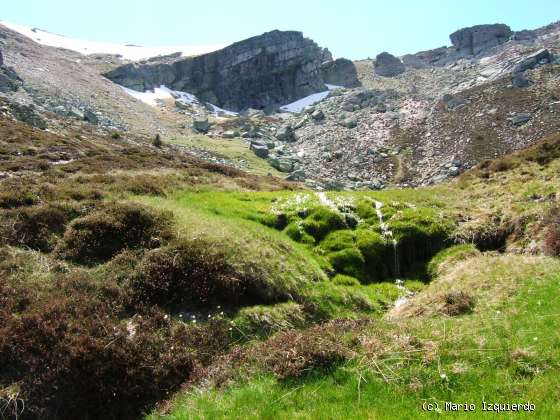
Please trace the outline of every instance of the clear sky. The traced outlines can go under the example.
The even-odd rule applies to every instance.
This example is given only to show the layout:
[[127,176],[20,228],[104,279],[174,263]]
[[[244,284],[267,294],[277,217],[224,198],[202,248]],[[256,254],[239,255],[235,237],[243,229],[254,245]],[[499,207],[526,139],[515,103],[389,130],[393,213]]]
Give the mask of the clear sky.
[[81,0],[5,0],[0,8],[0,20],[33,26],[63,35],[91,40],[154,46],[190,44],[207,45],[233,42],[274,29],[301,31],[321,45],[330,49],[334,56],[355,59],[371,57],[385,50],[397,55],[430,49],[449,44],[448,34],[459,28],[484,23],[507,23],[515,30],[536,28],[560,19],[560,0],[334,0],[268,0]]

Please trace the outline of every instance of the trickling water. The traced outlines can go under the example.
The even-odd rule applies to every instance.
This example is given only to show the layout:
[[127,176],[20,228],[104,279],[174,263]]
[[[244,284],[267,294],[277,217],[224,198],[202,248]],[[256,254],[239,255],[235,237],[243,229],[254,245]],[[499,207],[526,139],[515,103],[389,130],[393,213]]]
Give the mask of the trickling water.
[[393,246],[395,277],[395,284],[399,290],[403,291],[403,296],[399,297],[395,302],[394,306],[398,307],[404,304],[408,301],[408,297],[412,294],[404,285],[404,281],[400,279],[400,265],[398,251],[398,244],[397,240],[393,237],[393,233],[386,222],[384,222],[382,210],[383,203],[374,200],[377,215],[380,223],[381,232],[384,238],[387,240],[391,239]]
[[337,210],[337,207],[335,203],[329,199],[325,192],[317,192],[316,194],[321,204],[331,208],[331,209],[336,210]]
[[395,269],[395,276],[397,279],[397,281],[399,276],[400,278],[400,265],[398,255],[398,244],[395,238],[394,240],[393,238],[394,261]]
[[381,232],[384,238],[387,240],[391,239],[393,246],[394,262],[395,272],[395,276],[397,280],[400,275],[400,270],[398,252],[398,245],[397,241],[393,237],[393,233],[386,222],[384,222],[382,210],[383,203],[378,201],[374,201],[377,215],[380,223]]

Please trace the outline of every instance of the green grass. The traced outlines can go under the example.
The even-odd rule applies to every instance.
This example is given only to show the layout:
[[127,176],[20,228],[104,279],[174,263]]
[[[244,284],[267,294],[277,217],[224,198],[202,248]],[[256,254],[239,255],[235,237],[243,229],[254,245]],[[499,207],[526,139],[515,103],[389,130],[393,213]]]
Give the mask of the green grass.
[[258,175],[266,175],[270,173],[275,176],[280,176],[284,175],[270,165],[266,159],[259,158],[249,149],[247,141],[240,138],[230,139],[212,138],[201,135],[196,136],[173,138],[166,141],[169,143],[184,146],[191,148],[200,149],[215,153],[228,159],[239,165],[248,172]]
[[[422,411],[422,402],[436,402],[442,410],[446,401],[477,404],[477,412],[460,414],[467,418],[499,417],[480,411],[482,401],[505,403],[535,403],[536,413],[514,414],[521,417],[558,418],[560,409],[556,391],[560,385],[560,334],[557,327],[560,290],[560,262],[552,259],[524,258],[513,265],[510,257],[493,257],[494,266],[479,275],[488,277],[492,292],[482,288],[477,297],[489,300],[478,307],[474,314],[455,318],[415,318],[375,324],[358,333],[364,344],[354,359],[330,372],[317,371],[298,380],[280,381],[265,373],[248,378],[242,378],[226,389],[192,389],[177,397],[166,419],[273,418],[335,419],[350,418],[408,419],[457,416],[453,412],[429,413]],[[368,345],[369,340],[383,342],[387,348],[381,353]],[[501,291],[504,281],[508,290],[510,283],[516,283],[517,289],[513,294],[504,295]],[[479,258],[472,263],[483,263]],[[158,418],[154,413],[149,419]]]

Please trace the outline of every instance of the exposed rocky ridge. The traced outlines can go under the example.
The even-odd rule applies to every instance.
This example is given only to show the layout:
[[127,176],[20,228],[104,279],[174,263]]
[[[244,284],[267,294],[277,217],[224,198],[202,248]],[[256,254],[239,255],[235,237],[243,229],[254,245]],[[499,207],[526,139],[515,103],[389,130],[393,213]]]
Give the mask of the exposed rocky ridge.
[[166,133],[175,132],[181,121],[185,122],[185,117],[155,109],[127,95],[122,89],[99,74],[98,68],[111,68],[121,61],[116,58],[102,55],[84,56],[76,52],[42,45],[0,24],[0,45],[4,63],[2,69],[13,69],[19,79],[17,83],[21,88],[16,91],[11,90],[1,94],[23,110],[33,106],[33,112],[47,119],[49,112],[68,119],[95,123],[101,128],[111,131],[129,131],[150,136],[157,132]]
[[328,50],[321,48],[314,42],[304,37],[301,32],[289,31],[273,31],[231,45],[221,50],[195,57],[180,58],[170,63],[146,64],[128,64],[105,74],[111,80],[123,86],[140,91],[144,91],[164,84],[174,90],[192,93],[203,101],[212,103],[222,108],[238,111],[251,107],[261,109],[282,105],[313,93],[325,90],[320,64],[333,59]]
[[458,30],[450,35],[450,39],[453,45],[459,53],[467,55],[476,55],[485,50],[503,43],[509,39],[513,33],[510,27],[504,24],[492,24],[490,25],[479,25]]

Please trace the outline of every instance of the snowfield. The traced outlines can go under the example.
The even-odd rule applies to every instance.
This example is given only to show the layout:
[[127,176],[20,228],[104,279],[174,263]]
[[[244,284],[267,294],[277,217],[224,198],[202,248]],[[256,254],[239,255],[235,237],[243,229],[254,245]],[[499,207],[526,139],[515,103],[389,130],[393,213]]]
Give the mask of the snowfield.
[[[195,95],[186,92],[176,91],[170,89],[162,84],[159,88],[155,88],[153,91],[149,90],[144,92],[140,92],[135,90],[120,86],[127,94],[149,105],[154,107],[159,105],[158,101],[170,99],[177,99],[186,103],[197,104],[200,106],[204,106]],[[237,113],[220,108],[213,104],[207,103],[208,106],[215,115],[223,114],[233,116],[239,115]]]
[[305,108],[314,104],[324,99],[328,95],[330,90],[341,88],[341,86],[325,84],[328,90],[321,92],[315,93],[286,105],[280,107],[280,110],[287,112],[296,113],[301,112]]
[[148,47],[132,45],[125,45],[76,39],[56,34],[36,28],[28,26],[16,24],[4,21],[0,21],[1,24],[10,29],[30,38],[37,43],[49,46],[67,49],[75,51],[85,55],[94,54],[106,54],[119,55],[126,59],[136,61],[162,55],[166,55],[179,52],[184,56],[190,56],[204,54],[224,48],[227,44],[201,46],[186,45],[180,46],[156,47]]

